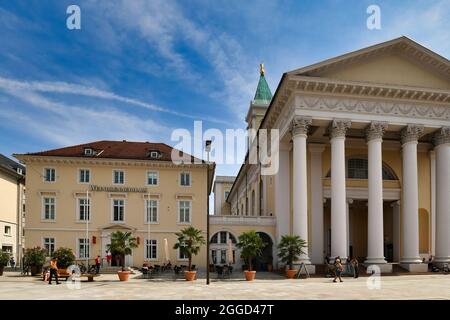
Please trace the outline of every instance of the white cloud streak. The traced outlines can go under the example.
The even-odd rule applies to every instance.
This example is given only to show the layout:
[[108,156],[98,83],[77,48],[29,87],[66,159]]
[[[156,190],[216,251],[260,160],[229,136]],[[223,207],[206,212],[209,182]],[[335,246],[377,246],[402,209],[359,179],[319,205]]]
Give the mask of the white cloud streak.
[[148,103],[139,100],[118,95],[112,92],[101,90],[94,87],[89,87],[81,85],[64,82],[41,82],[35,81],[29,82],[6,78],[0,76],[0,88],[9,91],[14,90],[44,92],[75,95],[92,97],[96,98],[116,101],[141,107],[153,111],[171,114],[177,116],[197,120],[204,120],[216,123],[226,124],[230,123],[213,117],[202,117],[179,112]]

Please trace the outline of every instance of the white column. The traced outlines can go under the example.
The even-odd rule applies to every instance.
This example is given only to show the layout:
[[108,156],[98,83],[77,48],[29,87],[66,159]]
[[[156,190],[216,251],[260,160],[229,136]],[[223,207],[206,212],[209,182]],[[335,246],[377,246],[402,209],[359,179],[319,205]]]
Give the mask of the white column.
[[406,264],[417,263],[421,263],[419,252],[418,200],[418,178],[417,155],[417,149],[418,139],[423,132],[423,126],[409,125],[401,131],[402,141],[402,164],[403,168],[402,199],[402,217],[401,221],[402,233],[402,252],[401,263]]
[[330,130],[331,154],[331,256],[334,257],[339,256],[343,258],[347,257],[347,244],[346,199],[346,185],[345,162],[345,133],[352,123],[348,120],[333,120]]
[[275,176],[275,206],[276,226],[277,240],[279,240],[282,235],[290,234],[290,197],[290,166],[289,155],[290,147],[289,145],[280,143],[279,154],[279,166],[277,174]]
[[324,251],[324,229],[323,190],[322,179],[323,175],[322,168],[322,154],[325,149],[324,145],[316,144],[309,144],[309,148],[311,156],[310,158],[311,170],[311,228],[311,241],[310,245],[311,257],[311,262],[314,264],[323,264],[325,254]]
[[434,138],[436,158],[436,244],[435,249],[436,253],[434,262],[439,263],[450,263],[450,127],[444,127],[437,132]]
[[399,262],[400,260],[400,201],[396,201],[390,205],[393,209],[393,261],[395,262]]
[[[307,132],[311,122],[311,118],[297,117],[292,121],[292,130],[291,128],[293,144],[293,234],[298,236],[309,244],[308,233],[308,200],[307,177],[307,151],[306,146]],[[311,263],[308,254],[308,248],[303,249],[306,253],[300,256],[299,261],[307,264]]]
[[429,151],[430,161],[430,180],[431,202],[431,210],[430,214],[431,218],[431,254],[434,258],[435,254],[436,234],[436,159],[434,150]]
[[353,202],[353,199],[347,199],[346,204],[346,226],[347,240],[347,244],[348,256],[350,253],[350,245],[351,241],[350,236],[350,206]]
[[387,127],[387,123],[377,122],[372,122],[367,129],[368,159],[368,246],[368,254],[365,263],[370,264],[377,264],[386,263],[384,256],[384,244],[383,221],[383,190],[382,167],[382,137]]

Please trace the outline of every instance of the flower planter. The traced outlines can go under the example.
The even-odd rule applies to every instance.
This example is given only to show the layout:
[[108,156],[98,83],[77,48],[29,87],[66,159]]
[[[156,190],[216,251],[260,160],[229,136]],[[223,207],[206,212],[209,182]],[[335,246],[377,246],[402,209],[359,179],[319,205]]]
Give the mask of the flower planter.
[[297,274],[298,270],[294,269],[288,269],[287,268],[286,273],[287,278],[292,279],[294,279],[295,275]]
[[34,265],[32,266],[30,266],[31,277],[32,276],[40,275],[42,272],[42,266],[38,266]]
[[253,281],[255,277],[256,273],[256,271],[249,271],[248,270],[244,271],[244,272],[246,280],[247,281]]
[[130,271],[118,271],[117,273],[120,281],[128,281],[130,273]]
[[192,281],[196,279],[196,271],[186,271],[184,272],[185,278],[188,281]]

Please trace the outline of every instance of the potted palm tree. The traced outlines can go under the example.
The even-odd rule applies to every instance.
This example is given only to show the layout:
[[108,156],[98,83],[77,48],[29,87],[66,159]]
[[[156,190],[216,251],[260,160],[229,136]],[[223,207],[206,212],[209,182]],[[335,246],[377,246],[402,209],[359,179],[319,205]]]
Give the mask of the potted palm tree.
[[293,268],[293,263],[298,259],[300,255],[301,255],[306,253],[302,250],[307,247],[306,241],[302,239],[298,236],[285,235],[281,237],[278,247],[279,252],[278,255],[281,261],[285,263],[288,267],[286,274],[289,279],[293,279],[298,270]]
[[0,276],[2,276],[3,275],[4,267],[7,265],[10,258],[10,256],[9,252],[3,251],[0,250]]
[[107,250],[113,254],[117,255],[119,258],[121,269],[121,271],[118,271],[118,276],[120,281],[128,281],[130,272],[125,270],[125,256],[133,254],[131,250],[138,247],[136,239],[131,232],[116,231],[111,234],[111,243],[107,245]]
[[52,257],[57,259],[57,263],[58,271],[59,274],[67,274],[67,268],[75,262],[75,256],[71,248],[66,248],[60,247],[62,248],[58,248],[53,254]]
[[32,248],[26,249],[24,256],[24,260],[26,265],[30,267],[30,271],[32,276],[36,276],[42,272],[42,268],[45,262],[45,259],[47,255],[47,250],[43,248],[39,247],[36,247]]
[[178,241],[174,246],[174,249],[179,249],[188,259],[188,269],[185,273],[185,278],[187,281],[191,281],[195,280],[196,276],[196,271],[192,269],[192,256],[196,255],[199,253],[201,246],[206,243],[204,238],[201,234],[201,230],[199,230],[191,226],[187,227],[176,234]]
[[243,233],[239,236],[239,241],[236,246],[241,249],[241,255],[243,259],[247,261],[248,270],[244,270],[245,277],[247,281],[251,281],[255,278],[256,272],[251,269],[253,269],[252,260],[255,257],[262,256],[262,250],[266,245],[256,231],[253,230]]

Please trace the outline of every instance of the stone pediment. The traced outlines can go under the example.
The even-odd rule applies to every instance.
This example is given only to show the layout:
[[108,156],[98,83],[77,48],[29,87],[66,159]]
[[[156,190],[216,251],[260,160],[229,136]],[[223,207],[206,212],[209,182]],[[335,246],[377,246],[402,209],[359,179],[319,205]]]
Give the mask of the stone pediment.
[[134,228],[125,224],[113,224],[99,228],[104,231],[119,231],[117,230],[124,231],[136,231],[136,228]]
[[390,84],[401,85],[411,87],[430,88],[448,90],[450,89],[450,61],[406,37],[402,37],[396,39],[349,53],[315,64],[289,72],[290,75],[301,76],[319,77],[338,80],[364,82],[367,83]]

